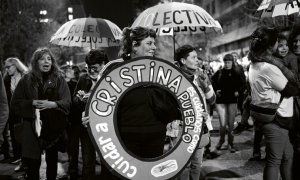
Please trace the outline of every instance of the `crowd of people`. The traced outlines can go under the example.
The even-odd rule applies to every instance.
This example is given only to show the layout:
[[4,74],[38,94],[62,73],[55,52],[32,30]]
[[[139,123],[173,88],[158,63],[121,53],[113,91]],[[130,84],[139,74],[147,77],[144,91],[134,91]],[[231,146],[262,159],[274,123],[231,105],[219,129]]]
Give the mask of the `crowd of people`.
[[[251,62],[248,67],[242,67],[238,62],[239,57],[237,53],[228,53],[223,58],[224,66],[214,72],[208,63],[198,58],[197,50],[192,45],[183,45],[175,51],[174,62],[185,76],[197,87],[204,102],[204,119],[201,141],[183,171],[174,179],[187,180],[199,179],[202,165],[203,157],[216,157],[219,151],[227,149],[232,153],[239,151],[234,144],[234,137],[250,127],[248,120],[251,116],[254,124],[253,160],[261,160],[261,142],[264,136],[266,147],[265,169],[263,175],[265,180],[274,179],[280,174],[283,179],[290,180],[299,178],[299,173],[294,169],[300,164],[299,81],[300,75],[299,71],[300,41],[300,29],[295,28],[288,37],[274,28],[264,27],[259,27],[252,33],[248,57]],[[103,50],[93,49],[85,56],[86,72],[82,73],[79,67],[66,65],[59,67],[55,58],[49,48],[39,48],[32,54],[30,68],[26,67],[18,57],[9,57],[4,61],[5,69],[4,78],[0,72],[0,138],[1,152],[4,158],[1,163],[9,163],[17,164],[15,171],[25,171],[25,178],[29,180],[40,180],[41,155],[44,154],[47,166],[46,175],[48,180],[55,180],[57,175],[58,152],[66,152],[69,160],[68,174],[70,179],[92,180],[96,178],[96,151],[86,128],[90,118],[83,114],[89,97],[98,80],[116,66],[133,58],[148,56],[155,56],[156,47],[155,42],[156,34],[154,30],[142,27],[123,29],[123,41],[120,53],[120,59],[110,60]],[[129,152],[140,158],[154,158],[163,155],[166,150],[164,145],[169,142],[172,149],[178,141],[182,130],[182,122],[180,109],[176,100],[170,93],[156,86],[150,85],[142,85],[131,89],[120,101],[117,113],[117,124],[121,140]],[[212,128],[211,121],[214,108],[218,114],[220,126],[220,136],[216,147],[212,148],[216,154],[211,153],[210,132]],[[101,178],[106,179],[119,179],[100,160],[101,168]],[[82,156],[82,176],[78,175],[78,168],[80,145]],[[241,121],[234,127],[238,110],[241,114]],[[13,157],[10,152],[10,144],[12,145]],[[225,144],[226,133],[228,137]]]

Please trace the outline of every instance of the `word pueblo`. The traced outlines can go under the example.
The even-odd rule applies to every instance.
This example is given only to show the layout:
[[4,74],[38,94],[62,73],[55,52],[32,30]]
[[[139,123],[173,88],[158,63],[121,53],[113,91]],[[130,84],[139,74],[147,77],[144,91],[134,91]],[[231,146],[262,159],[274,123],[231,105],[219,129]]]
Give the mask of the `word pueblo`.
[[[153,180],[169,179],[175,176],[186,164],[197,146],[199,142],[201,132],[201,128],[203,120],[203,100],[194,84],[188,80],[186,76],[181,73],[180,69],[168,61],[156,58],[148,57],[143,57],[123,62],[104,74],[102,78],[97,83],[91,95],[88,103],[86,107],[86,113],[90,118],[89,128],[92,139],[97,150],[111,170],[116,172],[121,176],[128,179],[138,180],[142,179]],[[117,131],[117,120],[116,113],[118,109],[118,103],[122,97],[126,96],[126,92],[143,85],[150,86],[156,86],[165,90],[172,94],[174,98],[176,98],[181,111],[183,124],[183,132],[177,146],[169,152],[150,161],[146,159],[142,159],[134,155],[129,154],[120,141],[119,133]]]

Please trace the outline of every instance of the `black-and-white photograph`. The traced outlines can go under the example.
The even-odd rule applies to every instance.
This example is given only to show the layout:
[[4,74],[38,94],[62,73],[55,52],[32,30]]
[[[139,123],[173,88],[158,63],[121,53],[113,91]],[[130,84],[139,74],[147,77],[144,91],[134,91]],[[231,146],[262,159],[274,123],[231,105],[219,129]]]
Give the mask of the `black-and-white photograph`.
[[300,0],[0,0],[0,180],[180,180],[300,180],[300,153]]

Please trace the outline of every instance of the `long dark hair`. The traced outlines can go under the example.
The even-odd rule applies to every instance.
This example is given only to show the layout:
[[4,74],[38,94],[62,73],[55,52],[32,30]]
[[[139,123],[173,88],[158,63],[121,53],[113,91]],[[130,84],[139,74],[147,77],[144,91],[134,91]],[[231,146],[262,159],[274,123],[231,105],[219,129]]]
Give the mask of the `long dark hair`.
[[39,67],[38,60],[42,58],[45,55],[43,54],[47,54],[51,57],[51,61],[52,63],[50,71],[47,77],[53,79],[51,78],[57,79],[58,76],[61,75],[58,65],[52,53],[49,48],[45,47],[41,47],[43,48],[38,48],[33,54],[31,60],[31,70],[30,75],[33,82],[35,84],[39,83],[43,81],[43,75]]
[[131,59],[130,54],[132,53],[133,41],[134,41],[138,42],[134,45],[136,46],[139,46],[141,41],[148,37],[151,37],[156,38],[156,32],[152,29],[144,27],[140,27],[130,28],[127,27],[123,29],[122,47],[120,52],[119,55],[125,60]]
[[249,55],[249,58],[252,62],[264,53],[269,48],[275,45],[276,41],[277,41],[278,33],[277,29],[264,26],[260,27],[258,27],[253,33],[251,36],[250,51],[248,57]]

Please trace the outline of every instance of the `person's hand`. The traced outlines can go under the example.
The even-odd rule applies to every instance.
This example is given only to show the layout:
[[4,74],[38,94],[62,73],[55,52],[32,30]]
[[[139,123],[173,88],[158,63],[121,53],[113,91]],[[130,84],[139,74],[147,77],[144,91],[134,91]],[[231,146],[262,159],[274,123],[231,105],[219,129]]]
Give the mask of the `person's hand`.
[[41,110],[48,109],[56,108],[57,106],[56,102],[45,100],[33,100],[33,106],[36,108]]
[[209,79],[207,75],[202,71],[198,71],[200,72],[199,75],[199,84],[200,82],[199,86],[203,89],[206,89],[209,85]]
[[85,114],[83,111],[82,116],[82,123],[84,127],[88,127],[87,126],[89,122],[89,116],[85,116]]
[[202,112],[204,122],[206,122],[206,121],[209,117],[209,113],[207,112]]
[[79,99],[80,101],[85,102],[86,102],[90,95],[90,93],[85,93],[84,91],[80,90],[79,90],[76,95]]

